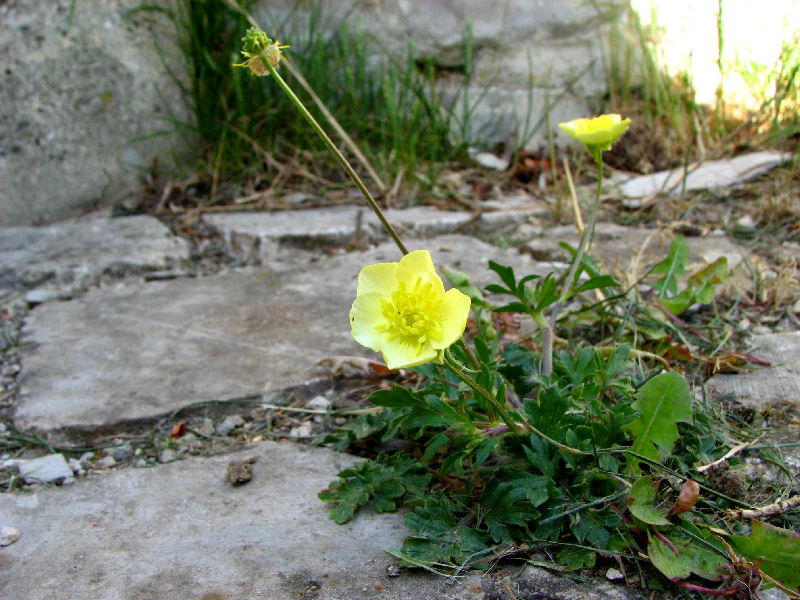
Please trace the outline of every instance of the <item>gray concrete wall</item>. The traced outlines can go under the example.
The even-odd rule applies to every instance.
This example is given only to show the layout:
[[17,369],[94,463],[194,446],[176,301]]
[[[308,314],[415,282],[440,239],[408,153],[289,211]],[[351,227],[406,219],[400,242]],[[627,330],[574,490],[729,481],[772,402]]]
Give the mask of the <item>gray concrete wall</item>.
[[[406,60],[409,40],[413,43],[415,55],[420,61],[430,59],[450,75],[442,80],[443,91],[453,95],[463,89],[463,42],[468,22],[471,26],[473,52],[471,102],[476,104],[469,136],[490,143],[507,141],[512,133],[529,147],[546,145],[545,111],[549,104],[551,122],[556,123],[583,115],[591,109],[592,99],[601,95],[606,89],[605,65],[610,19],[618,23],[626,12],[622,8],[603,12],[586,0],[443,0],[429,1],[405,0],[325,0],[324,7],[329,16],[323,21],[326,28],[335,31],[336,23],[344,19],[354,27],[361,27],[370,33],[383,53],[402,62]],[[270,33],[282,40],[291,34],[291,26],[282,26],[296,3],[292,0],[261,0],[255,9],[259,20]]]
[[128,14],[141,0],[94,0],[90,2],[65,0],[10,0],[0,3],[0,54],[4,57],[0,80],[0,225],[43,223],[122,199],[138,190],[139,169],[150,165],[155,156],[168,163],[176,138],[167,136],[140,142],[132,141],[170,128],[167,118],[173,113],[184,119],[188,118],[175,85],[166,73],[153,43],[152,27],[167,51],[175,58],[172,27],[164,15],[154,11]]
[[[182,141],[173,134],[137,142],[133,140],[171,129],[168,117],[191,119],[175,84],[166,73],[153,42],[153,29],[180,73],[180,56],[174,49],[174,30],[164,15],[154,11],[129,13],[141,0],[99,0],[91,2],[64,0],[10,0],[0,3],[0,52],[7,58],[0,79],[0,225],[45,223],[123,200],[138,193],[140,173],[157,157],[162,164],[169,163]],[[587,112],[586,99],[603,90],[601,55],[603,36],[597,11],[582,0],[439,0],[431,3],[406,0],[364,0],[349,20],[372,31],[390,55],[405,56],[408,39],[413,39],[419,58],[431,57],[441,68],[458,70],[466,21],[472,22],[475,52],[473,98],[483,94],[470,135],[490,141],[508,140],[510,132],[527,133],[523,123],[530,109],[529,127],[542,116],[547,97],[553,102],[552,117],[555,122]],[[265,0],[255,11],[266,29],[296,4],[291,0]],[[351,0],[325,0],[325,12],[342,15],[353,4]],[[443,88],[453,94],[463,86],[457,75]],[[543,127],[529,141],[534,146],[544,139]],[[174,0],[161,0],[160,5],[169,7]],[[533,85],[529,104],[529,84]]]

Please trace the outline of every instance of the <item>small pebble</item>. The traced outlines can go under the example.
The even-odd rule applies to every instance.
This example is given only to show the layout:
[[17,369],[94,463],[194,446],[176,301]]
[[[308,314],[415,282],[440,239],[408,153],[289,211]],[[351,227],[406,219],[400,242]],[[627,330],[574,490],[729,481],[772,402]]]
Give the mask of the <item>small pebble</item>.
[[0,529],[0,547],[10,546],[9,545],[15,542],[20,538],[21,534],[19,530],[13,527],[9,526],[2,526]]
[[615,568],[609,568],[606,573],[605,576],[608,580],[613,581],[624,579],[624,576],[622,572]]
[[69,466],[72,470],[75,476],[81,476],[84,474],[84,470],[83,466],[80,461],[73,458],[67,460]]
[[109,455],[103,457],[96,462],[96,466],[101,469],[108,469],[116,465],[116,461],[113,456]]
[[226,478],[232,485],[237,486],[247,483],[253,478],[253,463],[255,463],[257,459],[256,457],[251,457],[247,459],[239,461],[230,461],[227,467]]
[[215,431],[216,435],[225,437],[236,428],[242,426],[245,422],[241,415],[229,415],[220,423],[216,426]]
[[30,306],[33,306],[54,300],[62,300],[68,298],[70,294],[66,294],[64,291],[49,289],[35,289],[26,293],[25,300]]
[[134,465],[136,468],[140,468],[147,467],[148,465],[147,461],[145,459],[141,458],[136,461]]
[[94,458],[94,453],[90,452],[85,452],[80,456],[78,460],[82,467],[86,469],[89,464]]
[[289,433],[289,437],[296,438],[301,438],[310,437],[312,434],[312,427],[310,423],[304,423],[300,425],[292,428]]
[[102,453],[106,456],[112,456],[116,462],[124,461],[130,458],[133,454],[133,450],[130,444],[126,442],[126,443],[103,449]]
[[316,396],[309,401],[306,405],[307,408],[315,410],[327,410],[331,405],[331,401],[323,396]]
[[756,228],[756,223],[751,215],[744,215],[736,221],[735,228],[736,232],[743,234],[751,234],[755,232]]
[[176,460],[178,457],[177,453],[171,449],[165,449],[160,453],[159,458],[159,462],[164,463],[170,462]]
[[494,170],[503,171],[507,170],[509,166],[509,160],[502,157],[500,157],[488,152],[479,152],[473,155],[473,159],[482,167]]
[[206,421],[192,427],[199,435],[209,436],[214,434],[215,430],[213,423]]

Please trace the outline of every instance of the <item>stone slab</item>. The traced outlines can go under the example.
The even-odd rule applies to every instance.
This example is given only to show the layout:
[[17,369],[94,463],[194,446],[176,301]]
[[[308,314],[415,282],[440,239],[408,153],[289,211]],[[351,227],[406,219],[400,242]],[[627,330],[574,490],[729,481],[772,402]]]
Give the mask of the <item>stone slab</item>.
[[[347,316],[355,296],[356,278],[363,265],[400,259],[400,253],[393,244],[384,244],[368,251],[313,258],[304,253],[260,267],[237,270],[202,278],[122,283],[95,289],[72,301],[42,304],[30,312],[23,327],[22,370],[15,420],[17,426],[46,433],[67,429],[102,430],[119,423],[153,420],[191,403],[214,400],[227,400],[263,394],[279,395],[286,390],[313,382],[326,374],[315,363],[324,358],[343,355],[377,356],[352,341]],[[474,274],[479,286],[495,279],[487,267],[489,258],[513,266],[520,272],[544,274],[550,267],[512,250],[499,249],[466,236],[452,235],[425,241],[412,240],[409,248],[429,248],[436,263]]]
[[0,227],[0,291],[21,290],[42,283],[64,289],[81,289],[94,284],[104,275],[118,275],[174,268],[189,262],[190,256],[190,245],[185,239],[175,236],[155,218],[148,216],[133,216],[118,218],[94,218],[87,220],[73,221],[39,227]]
[[[511,578],[473,573],[454,581],[420,571],[405,571],[391,578],[386,568],[398,562],[383,550],[400,547],[407,534],[401,514],[377,514],[367,507],[345,526],[336,525],[328,516],[329,507],[316,497],[341,470],[356,461],[348,455],[287,442],[263,442],[229,455],[183,460],[154,468],[130,469],[93,475],[62,487],[0,495],[0,526],[19,530],[21,537],[0,551],[0,597],[4,600],[49,600],[53,598],[91,598],[97,600],[142,600],[161,597],[188,600],[293,600],[300,598],[323,600],[475,600],[505,597],[505,591],[513,588],[519,597],[546,597],[555,600],[628,600],[642,597],[634,591],[600,580],[577,583],[539,569],[513,570]],[[235,488],[224,480],[229,461],[255,457],[251,482]]]
[[[362,206],[340,206],[336,207],[274,212],[255,212],[223,213],[204,215],[204,221],[219,231],[232,251],[248,263],[273,260],[278,255],[282,246],[317,247],[325,245],[340,245],[352,241],[377,242],[389,239],[386,231],[369,208]],[[385,210],[386,216],[402,238],[428,238],[458,231],[468,226],[483,233],[489,233],[509,225],[515,225],[532,216],[541,215],[546,207],[527,195],[515,195],[480,204],[488,210],[480,214],[476,220],[474,213],[463,211],[446,211],[427,206]]]
[[[773,151],[758,151],[733,158],[704,162],[698,166],[692,165],[686,178],[685,187],[686,191],[726,187],[749,180],[770,170],[791,159],[792,154]],[[645,197],[656,193],[675,194],[684,189],[684,168],[679,168],[631,178],[618,183],[621,193],[628,197]]]
[[729,396],[742,405],[758,410],[788,405],[800,406],[800,331],[754,336],[752,348],[747,351],[760,359],[770,362],[772,367],[754,367],[749,371],[738,374],[719,374],[709,379],[705,385],[706,391],[714,400]]
[[[642,256],[638,261],[638,273],[643,274],[648,266],[666,257],[674,235],[670,231],[632,227],[608,223],[597,223],[595,231],[595,235],[591,254],[604,262],[607,268],[628,268],[643,248]],[[569,261],[569,254],[558,245],[563,241],[577,248],[579,238],[576,228],[571,225],[543,228],[531,228],[518,231],[515,237],[522,241],[521,247],[536,259],[546,261]],[[690,250],[690,261],[704,264],[713,262],[723,256],[727,257],[729,269],[733,268],[740,263],[745,255],[744,250],[724,235],[707,235],[703,236],[684,236]]]

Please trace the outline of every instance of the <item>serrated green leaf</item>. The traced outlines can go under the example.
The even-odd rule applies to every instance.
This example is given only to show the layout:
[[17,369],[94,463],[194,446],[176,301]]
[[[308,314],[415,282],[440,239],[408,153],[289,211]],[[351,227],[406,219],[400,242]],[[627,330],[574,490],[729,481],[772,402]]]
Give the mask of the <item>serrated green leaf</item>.
[[[669,455],[678,437],[677,422],[690,422],[692,417],[691,400],[688,386],[680,374],[673,372],[656,375],[640,388],[632,407],[640,413],[640,418],[628,424],[627,429],[634,435],[634,441],[630,450],[654,461],[661,461]],[[640,471],[637,459],[629,455],[625,455],[630,470],[637,475]]]
[[476,465],[482,465],[489,456],[500,440],[500,437],[493,437],[483,441],[479,444],[475,453],[475,461]]
[[363,482],[357,479],[349,479],[335,485],[325,491],[319,493],[318,496],[323,502],[335,502],[340,503],[331,512],[330,517],[338,524],[343,524],[351,519],[358,508],[366,504],[369,500],[369,486]]
[[523,303],[516,301],[497,307],[492,307],[492,312],[504,312],[525,313],[527,312],[527,308]]
[[600,523],[596,521],[591,510],[584,510],[570,515],[571,525],[571,531],[578,541],[582,544],[586,543],[599,548],[606,548],[610,539],[610,535],[606,528]]
[[797,593],[800,593],[800,535],[790,530],[780,528],[758,521],[751,521],[752,530],[750,536],[729,536],[730,543],[736,551],[752,562],[760,561],[760,569],[781,584]]
[[596,557],[595,552],[590,550],[572,547],[565,547],[560,550],[557,555],[558,561],[570,570],[579,570],[585,568],[594,566]]
[[418,407],[424,404],[416,395],[406,388],[395,384],[391,389],[385,390],[378,390],[370,394],[369,398],[372,403],[376,405],[391,408]]
[[439,433],[429,440],[426,445],[425,451],[423,455],[423,460],[428,461],[433,457],[440,448],[445,447],[449,444],[450,438],[444,433]]
[[490,260],[488,264],[491,270],[498,274],[502,282],[506,285],[508,289],[512,291],[516,289],[516,280],[513,268],[509,266],[505,266]]

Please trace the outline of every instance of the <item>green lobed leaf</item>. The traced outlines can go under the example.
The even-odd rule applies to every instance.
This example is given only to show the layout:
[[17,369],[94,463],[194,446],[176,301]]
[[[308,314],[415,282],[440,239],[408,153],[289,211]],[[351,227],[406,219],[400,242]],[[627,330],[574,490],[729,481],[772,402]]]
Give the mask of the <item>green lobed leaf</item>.
[[635,517],[646,524],[653,525],[670,525],[666,509],[658,509],[655,505],[658,482],[654,481],[652,477],[648,476],[640,478],[636,481],[628,492],[629,511]]
[[800,594],[800,534],[759,521],[751,521],[752,532],[750,536],[740,536],[734,535],[727,537],[736,551],[752,562],[760,561],[760,568],[762,572],[776,580],[782,585]]
[[368,484],[356,479],[350,479],[344,481],[337,485],[331,487],[327,490],[319,493],[318,496],[323,502],[334,502],[339,504],[331,511],[330,517],[338,524],[344,524],[351,519],[358,507],[365,505],[369,501],[370,491]]
[[[632,406],[640,414],[640,418],[628,424],[627,429],[634,435],[634,441],[631,447],[631,451],[655,461],[661,461],[669,455],[678,437],[677,422],[690,422],[692,418],[691,400],[688,386],[680,374],[673,372],[659,374],[651,379],[641,387]],[[628,469],[637,475],[640,471],[638,460],[634,456],[626,455]]]
[[507,286],[508,290],[516,290],[516,280],[513,268],[509,266],[505,266],[490,260],[488,264],[490,269],[496,273],[497,273],[503,283]]
[[557,554],[558,562],[562,564],[570,570],[578,570],[594,566],[596,557],[596,553],[591,550],[568,546],[561,549]]
[[677,236],[673,241],[670,247],[667,257],[653,268],[651,273],[655,275],[663,275],[663,277],[659,278],[654,285],[654,289],[658,297],[662,298],[667,296],[667,294],[677,294],[678,282],[677,278],[685,276],[685,268],[688,262],[689,256],[689,247],[683,236]]
[[704,304],[708,304],[712,301],[715,294],[714,286],[725,281],[728,276],[728,271],[727,258],[723,256],[699,270],[690,277],[688,283],[694,290],[695,295],[698,301]]
[[672,548],[652,531],[648,531],[647,554],[652,564],[663,574],[672,581],[679,581],[687,578],[694,574],[712,581],[718,581],[722,579],[726,572],[729,561],[718,552],[696,539],[689,536],[678,527],[671,527],[660,531],[661,535],[667,538],[676,549]]

